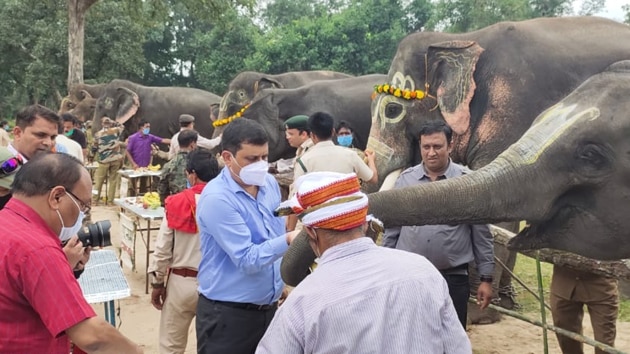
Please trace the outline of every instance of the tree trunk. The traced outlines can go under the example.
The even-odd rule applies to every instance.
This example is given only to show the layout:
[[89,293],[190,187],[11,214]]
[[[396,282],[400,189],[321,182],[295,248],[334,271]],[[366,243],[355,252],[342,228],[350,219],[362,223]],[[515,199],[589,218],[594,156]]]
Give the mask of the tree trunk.
[[[630,260],[610,261],[601,261],[577,255],[572,253],[551,249],[540,249],[539,260],[577,270],[610,277],[613,277],[621,280],[626,279],[630,279]],[[491,224],[491,230],[493,234],[495,242],[506,246],[510,239],[515,236],[513,233],[495,226]],[[536,250],[518,252],[533,258],[536,258]]]
[[83,68],[84,42],[85,16],[89,8],[99,0],[67,0],[68,14],[68,73],[67,86],[68,90],[75,84],[83,83]]

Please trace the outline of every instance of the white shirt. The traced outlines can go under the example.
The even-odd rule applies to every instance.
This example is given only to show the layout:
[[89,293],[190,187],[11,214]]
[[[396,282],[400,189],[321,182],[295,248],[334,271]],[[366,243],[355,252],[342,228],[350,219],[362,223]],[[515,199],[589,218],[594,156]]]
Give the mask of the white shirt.
[[256,353],[332,353],[390,354],[411,353],[417,354],[454,353],[459,354],[472,352],[470,341],[458,319],[450,297],[446,281],[433,265],[424,257],[408,252],[379,247],[369,238],[364,237],[332,247],[324,252],[315,271],[304,279],[292,292],[277,312],[258,346]]
[[68,150],[68,154],[76,158],[83,163],[84,163],[83,151],[80,144],[62,134],[56,136],[55,142],[63,146]]
[[[212,139],[208,139],[198,134],[197,145],[198,146],[209,150],[213,149],[220,144],[221,140],[221,136]],[[181,131],[186,129],[182,129],[171,138],[171,141],[168,154],[170,160],[172,160],[175,155],[179,152],[179,148],[178,137]]]

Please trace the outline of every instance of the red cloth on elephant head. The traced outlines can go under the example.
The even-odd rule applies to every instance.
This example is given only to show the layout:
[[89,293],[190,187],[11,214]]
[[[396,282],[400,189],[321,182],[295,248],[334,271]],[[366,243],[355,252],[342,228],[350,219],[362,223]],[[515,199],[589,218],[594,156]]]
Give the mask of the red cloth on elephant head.
[[165,201],[165,213],[168,225],[169,228],[188,233],[197,233],[198,229],[196,221],[196,204],[195,195],[200,194],[207,183],[196,183],[194,186],[174,195],[167,197]]

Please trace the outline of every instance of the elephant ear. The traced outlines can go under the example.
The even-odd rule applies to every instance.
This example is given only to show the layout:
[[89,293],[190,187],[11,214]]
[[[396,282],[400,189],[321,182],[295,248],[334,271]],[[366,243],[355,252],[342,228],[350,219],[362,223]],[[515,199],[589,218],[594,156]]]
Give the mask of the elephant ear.
[[60,107],[58,113],[59,115],[63,113],[67,112],[73,109],[77,105],[69,98],[71,97],[66,96],[61,100]]
[[121,87],[117,89],[120,93],[118,105],[118,109],[116,117],[116,122],[123,124],[136,114],[140,106],[139,98],[137,94],[131,90]]
[[220,104],[218,103],[214,103],[210,105],[210,118],[211,122],[213,122],[217,120],[219,115],[220,109]]
[[268,88],[274,88],[279,89],[284,88],[284,85],[278,81],[272,78],[268,77],[262,77],[261,79],[255,82],[254,87],[254,94],[258,93],[261,90]]
[[427,50],[427,81],[436,87],[436,97],[442,114],[447,122],[456,134],[462,135],[469,129],[470,119],[470,109],[469,105],[473,97],[476,86],[473,76],[478,59],[484,49],[473,41],[451,41],[432,45]]
[[81,90],[80,92],[82,100],[83,99],[85,99],[92,98],[91,94],[87,91],[85,90]]

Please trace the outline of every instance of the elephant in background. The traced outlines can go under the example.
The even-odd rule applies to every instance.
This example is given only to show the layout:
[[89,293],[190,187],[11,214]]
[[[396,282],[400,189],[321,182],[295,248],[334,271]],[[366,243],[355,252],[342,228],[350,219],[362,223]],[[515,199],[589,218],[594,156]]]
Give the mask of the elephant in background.
[[58,113],[61,114],[67,112],[73,113],[77,118],[83,122],[92,119],[95,110],[96,100],[104,91],[107,84],[97,84],[93,85],[85,84],[75,84],[70,88],[67,96],[62,99]]
[[307,71],[289,72],[275,75],[249,71],[238,74],[228,85],[228,90],[221,99],[218,118],[222,119],[235,114],[245,106],[253,101],[257,93],[265,89],[283,89],[296,88],[307,84],[316,80],[333,80],[353,77],[354,76],[332,71]]
[[[461,177],[399,189],[369,194],[369,212],[390,227],[408,225],[449,224],[472,224],[527,220],[529,225],[510,241],[510,247],[516,250],[551,248],[568,251],[591,258],[610,260],[630,258],[630,158],[630,101],[626,100],[630,93],[630,61],[620,61],[590,78],[564,99],[539,115],[523,136],[488,165]],[[291,284],[304,277],[306,268],[315,257],[305,235],[300,235],[292,244],[283,258],[282,271],[283,279]]]
[[[324,111],[332,115],[337,123],[341,120],[347,121],[354,127],[356,147],[361,150],[365,149],[370,129],[370,112],[371,96],[375,85],[383,83],[387,76],[380,74],[369,75],[331,81],[315,81],[295,89],[265,89],[259,92],[253,102],[244,112],[243,117],[255,120],[262,124],[269,137],[269,154],[268,161],[273,162],[282,158],[289,158],[295,156],[295,149],[289,146],[285,137],[284,121],[292,116],[300,114],[309,115],[319,111]],[[222,124],[215,132],[215,136],[226,126]]]
[[213,135],[213,127],[211,123],[211,105],[219,103],[220,96],[199,89],[182,87],[148,87],[124,80],[112,80],[106,87],[96,103],[96,109],[92,129],[94,133],[101,129],[101,118],[107,116],[124,125],[126,136],[138,131],[138,124],[142,119],[151,123],[151,133],[164,138],[170,138],[180,130],[178,119],[181,114],[192,114],[195,118],[195,129],[203,136],[208,137]]
[[473,32],[460,34],[421,32],[408,35],[400,43],[388,73],[388,83],[395,88],[412,92],[421,91],[415,98],[398,97],[382,89],[372,104],[372,127],[368,147],[375,151],[380,183],[392,172],[417,164],[419,160],[417,138],[420,125],[428,119],[443,119],[452,127],[454,145],[451,159],[475,170],[487,164],[523,135],[537,115],[563,98],[589,77],[603,70],[614,62],[630,58],[630,26],[610,20],[594,17],[565,17],[561,18],[542,18],[518,22],[503,22]]

